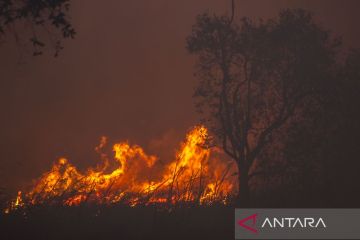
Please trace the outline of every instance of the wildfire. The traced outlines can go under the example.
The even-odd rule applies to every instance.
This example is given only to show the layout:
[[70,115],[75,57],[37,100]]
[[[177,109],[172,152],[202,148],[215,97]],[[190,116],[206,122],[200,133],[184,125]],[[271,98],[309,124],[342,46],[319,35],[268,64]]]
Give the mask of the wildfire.
[[200,204],[210,204],[214,202],[226,203],[227,198],[231,195],[236,187],[236,179],[231,173],[235,172],[234,165],[213,155],[214,151],[206,147],[208,132],[204,126],[195,126],[187,135],[172,161],[164,165],[159,161],[157,156],[149,155],[138,145],[131,145],[127,142],[121,142],[113,145],[114,156],[110,157],[102,151],[107,143],[107,137],[102,137],[99,144],[94,150],[100,154],[102,163],[95,168],[90,168],[82,173],[65,158],[61,158],[54,164],[50,170],[41,176],[31,190],[24,194],[20,190],[16,199],[12,201],[6,211],[29,205],[44,204],[58,204],[70,206],[86,203],[105,204],[122,203],[134,206],[141,204],[174,204],[182,202],[192,202]]

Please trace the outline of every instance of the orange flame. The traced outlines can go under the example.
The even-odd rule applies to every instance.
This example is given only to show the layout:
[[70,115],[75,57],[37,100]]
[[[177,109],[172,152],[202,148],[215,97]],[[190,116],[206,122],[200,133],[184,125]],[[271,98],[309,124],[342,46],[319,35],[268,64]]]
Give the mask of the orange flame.
[[31,190],[25,194],[23,199],[20,190],[17,197],[10,205],[7,211],[21,207],[27,204],[59,203],[70,206],[77,205],[88,202],[100,204],[123,203],[133,206],[140,204],[145,204],[189,202],[195,202],[199,204],[210,204],[216,201],[226,204],[227,197],[234,193],[236,178],[230,175],[230,171],[236,171],[234,165],[225,161],[218,157],[211,156],[214,151],[205,146],[208,138],[208,130],[203,126],[195,126],[187,135],[185,140],[181,145],[174,160],[164,166],[158,161],[158,157],[146,154],[140,146],[131,145],[127,142],[121,142],[113,145],[114,156],[112,160],[118,165],[112,169],[110,165],[110,159],[102,150],[107,143],[107,137],[102,137],[95,151],[99,153],[103,163],[95,169],[90,168],[83,174],[65,158],[61,158],[52,166],[51,170],[43,174]]

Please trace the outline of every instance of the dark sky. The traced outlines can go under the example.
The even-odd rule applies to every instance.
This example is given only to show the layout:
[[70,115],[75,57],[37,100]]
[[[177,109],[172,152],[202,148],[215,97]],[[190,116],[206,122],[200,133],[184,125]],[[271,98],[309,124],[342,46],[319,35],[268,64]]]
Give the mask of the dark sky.
[[[107,135],[112,141],[127,139],[144,147],[148,152],[166,157],[172,153],[177,141],[183,137],[187,129],[198,122],[191,97],[196,80],[193,76],[194,59],[185,51],[185,38],[189,34],[196,15],[207,10],[221,14],[229,11],[229,1],[221,0],[183,0],[179,1],[159,0],[120,1],[116,0],[100,1],[90,0],[86,1],[72,0],[72,20],[78,33],[75,40],[64,42],[65,48],[57,59],[48,54],[35,58],[27,55],[9,39],[7,43],[0,46],[1,58],[0,103],[1,107],[0,158],[0,186],[12,189],[24,186],[50,167],[53,161],[64,155],[81,168],[95,164],[96,157],[93,150],[101,135]],[[236,17],[266,18],[275,16],[280,9],[285,8],[301,7],[314,12],[319,23],[337,34],[342,35],[346,46],[360,47],[360,30],[359,1],[332,1],[328,0],[316,1],[244,1],[236,0]]]

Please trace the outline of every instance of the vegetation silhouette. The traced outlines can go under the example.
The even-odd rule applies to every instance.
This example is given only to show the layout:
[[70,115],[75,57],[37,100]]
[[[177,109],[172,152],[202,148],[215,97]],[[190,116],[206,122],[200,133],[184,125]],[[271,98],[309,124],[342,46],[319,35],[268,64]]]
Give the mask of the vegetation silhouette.
[[4,40],[6,36],[11,35],[18,44],[22,44],[24,38],[28,38],[33,48],[33,56],[41,55],[43,53],[42,48],[43,50],[48,43],[55,51],[55,56],[58,56],[59,52],[62,48],[61,39],[74,38],[76,33],[69,19],[68,12],[70,8],[70,0],[34,0],[30,1],[24,0],[0,0],[0,39]]
[[[312,14],[302,9],[286,9],[281,11],[277,17],[267,20],[253,21],[245,17],[238,22],[233,21],[234,16],[219,16],[206,13],[199,15],[187,40],[187,50],[198,57],[196,68],[196,75],[199,80],[194,96],[197,108],[202,117],[203,124],[209,128],[214,137],[213,144],[219,146],[236,162],[238,169],[238,206],[249,206],[257,194],[279,189],[285,195],[289,195],[284,186],[293,189],[297,185],[305,188],[316,186],[321,189],[320,184],[334,168],[326,169],[338,149],[325,145],[330,143],[335,144],[339,136],[335,135],[329,136],[329,132],[343,122],[352,123],[353,135],[359,124],[352,121],[359,115],[359,100],[353,92],[358,92],[359,71],[356,52],[351,53],[344,64],[340,60],[341,41],[316,23]],[[347,112],[349,105],[355,108]],[[341,142],[349,140],[342,136]]]

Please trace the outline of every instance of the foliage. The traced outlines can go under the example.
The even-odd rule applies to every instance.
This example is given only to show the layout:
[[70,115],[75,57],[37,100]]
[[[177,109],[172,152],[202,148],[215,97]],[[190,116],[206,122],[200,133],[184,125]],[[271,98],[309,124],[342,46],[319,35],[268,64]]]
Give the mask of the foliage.
[[251,178],[256,175],[265,158],[260,155],[266,151],[269,156],[273,148],[272,154],[277,154],[276,158],[281,158],[281,151],[275,152],[286,140],[278,137],[290,127],[295,125],[304,120],[305,112],[320,104],[320,97],[324,86],[333,75],[337,49],[340,43],[338,39],[332,38],[329,32],[324,30],[315,23],[312,14],[301,9],[291,10],[287,9],[280,12],[277,17],[269,20],[254,22],[246,18],[235,24],[228,16],[212,16],[206,13],[199,16],[187,40],[187,48],[189,52],[198,56],[197,67],[197,76],[200,80],[194,96],[197,108],[202,115],[205,125],[209,127],[216,137],[215,142],[221,145],[225,152],[237,163],[239,175],[239,198],[248,199],[249,193],[248,185]]
[[[0,36],[3,38],[10,33],[13,33],[17,41],[19,41],[21,37],[20,35],[27,35],[23,33],[29,31],[29,39],[34,49],[33,55],[42,55],[42,50],[46,45],[46,41],[39,30],[42,30],[48,34],[49,41],[55,49],[55,56],[57,56],[62,47],[60,38],[74,38],[75,34],[75,31],[69,19],[68,13],[70,6],[70,0],[0,0]],[[19,25],[23,22],[24,26],[21,33],[16,29],[20,29]],[[57,36],[52,30],[52,29],[56,31],[61,36]]]

